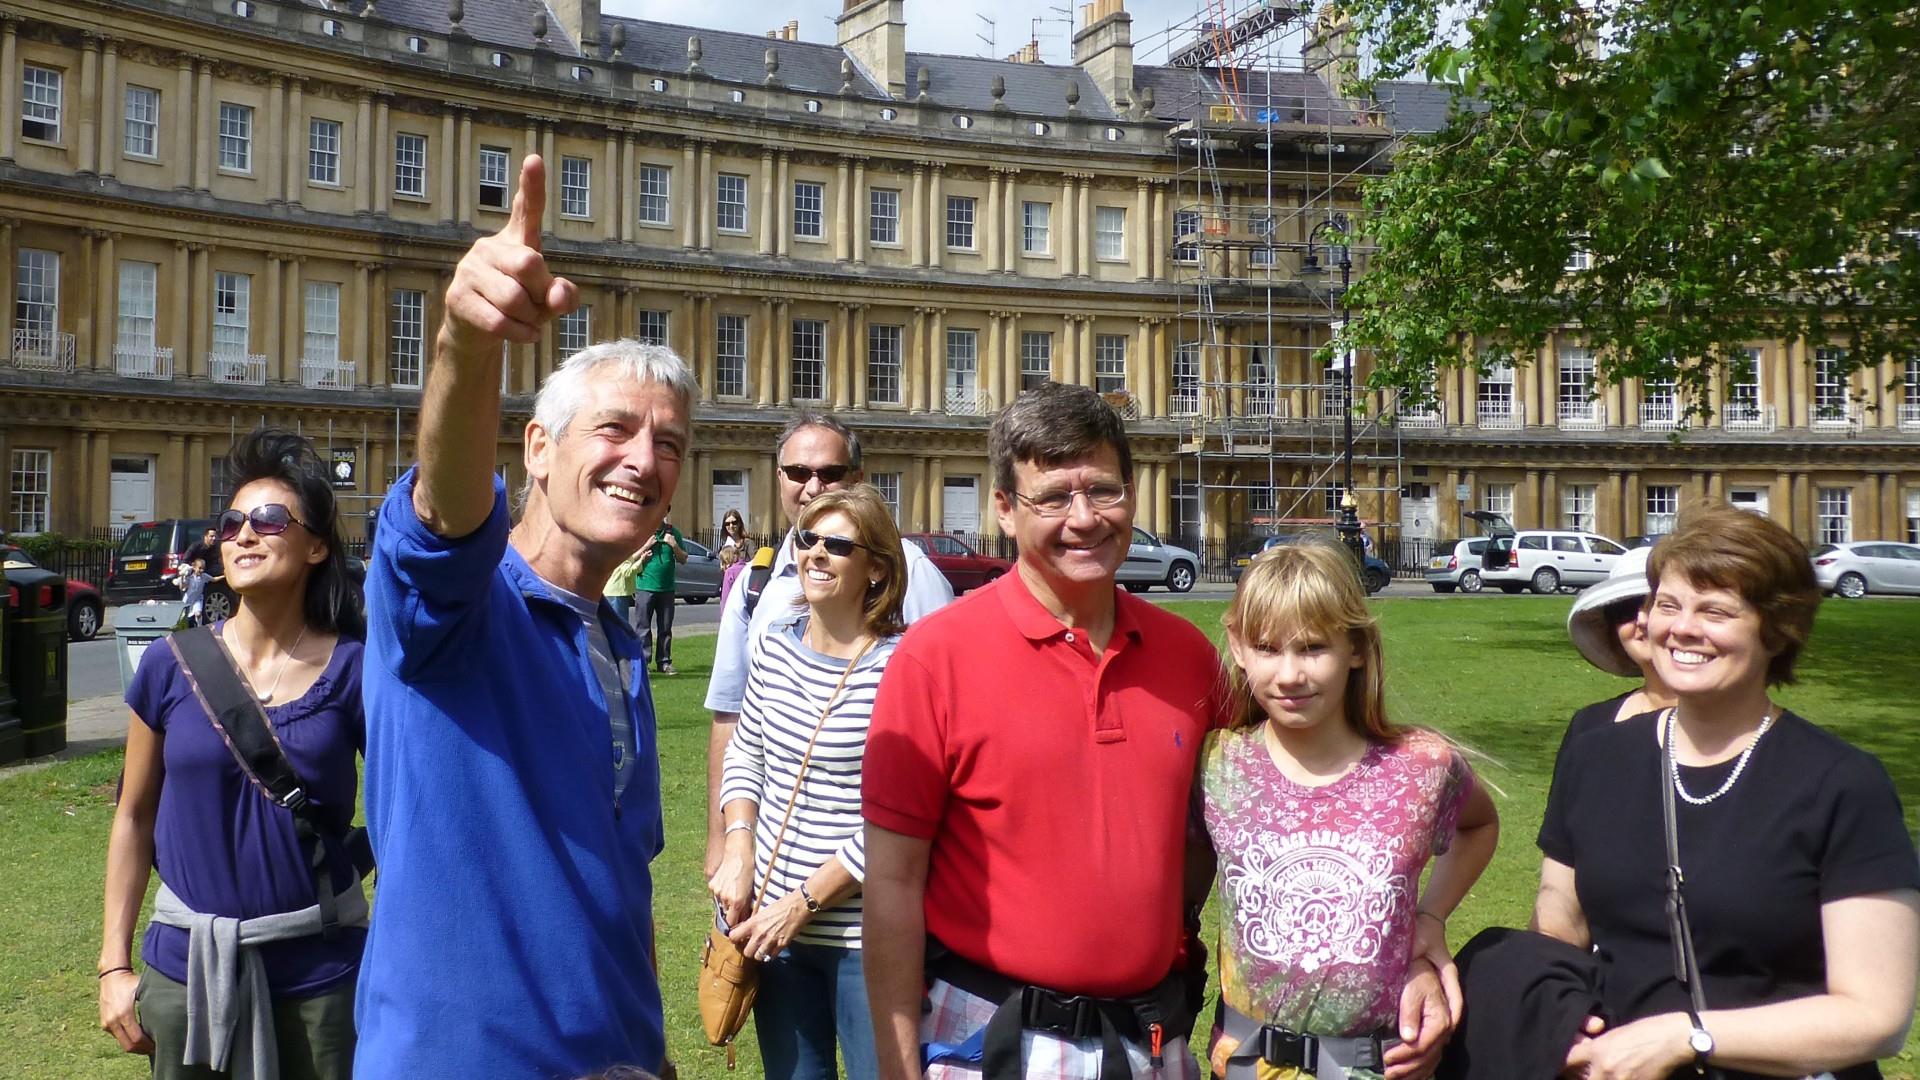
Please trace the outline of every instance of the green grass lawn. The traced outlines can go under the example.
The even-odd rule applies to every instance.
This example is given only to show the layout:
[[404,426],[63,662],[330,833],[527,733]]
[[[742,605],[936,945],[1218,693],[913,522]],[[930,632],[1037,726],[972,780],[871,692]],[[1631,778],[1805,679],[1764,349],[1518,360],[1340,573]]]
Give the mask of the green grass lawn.
[[[1580,661],[1563,632],[1569,598],[1454,598],[1376,601],[1387,639],[1389,705],[1396,721],[1434,726],[1491,757],[1480,770],[1497,788],[1504,833],[1494,862],[1452,923],[1456,946],[1484,925],[1522,925],[1529,913],[1539,859],[1531,841],[1542,814],[1554,750],[1568,718],[1577,707],[1618,692],[1624,685]],[[145,1060],[126,1057],[96,1026],[94,962],[98,949],[102,868],[119,754],[111,752],[0,781],[0,906],[8,925],[0,961],[0,1072],[11,1078],[144,1077]],[[1913,660],[1920,639],[1920,604],[1871,600],[1825,604],[1800,684],[1777,695],[1788,706],[1880,756],[1898,784],[1912,830],[1920,803],[1920,665]],[[692,990],[699,943],[710,915],[700,875],[707,718],[701,709],[713,638],[685,637],[677,649],[681,675],[656,680],[669,846],[657,865],[657,910],[671,1052],[689,1078],[725,1076],[723,1055],[704,1044]],[[1222,603],[1191,602],[1175,608],[1218,637]],[[1917,1045],[1912,1038],[1899,1058],[1886,1064],[1887,1075],[1914,1080]],[[740,1040],[740,1076],[760,1075],[750,1031]]]

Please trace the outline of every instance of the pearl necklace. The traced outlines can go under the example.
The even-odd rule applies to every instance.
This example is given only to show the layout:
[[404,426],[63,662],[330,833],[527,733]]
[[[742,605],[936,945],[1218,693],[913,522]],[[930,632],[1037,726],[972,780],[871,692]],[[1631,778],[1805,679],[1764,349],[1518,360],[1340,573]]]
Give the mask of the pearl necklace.
[[[1671,780],[1678,795],[1689,804],[1699,806],[1711,803],[1727,793],[1739,779],[1756,749],[1759,742],[1775,720],[1769,708],[1748,747],[1741,753],[1731,773],[1716,791],[1703,797],[1697,797],[1688,792],[1681,781],[1677,754],[1671,754]],[[1665,737],[1667,746],[1672,749],[1677,709],[1669,709],[1665,726]]]

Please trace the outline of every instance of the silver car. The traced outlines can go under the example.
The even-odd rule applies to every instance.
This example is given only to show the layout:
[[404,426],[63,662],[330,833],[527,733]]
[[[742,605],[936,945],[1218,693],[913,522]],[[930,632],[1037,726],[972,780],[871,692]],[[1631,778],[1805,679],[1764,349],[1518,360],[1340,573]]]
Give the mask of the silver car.
[[723,571],[714,552],[699,542],[683,538],[681,544],[688,557],[675,571],[675,597],[695,605],[719,597]]
[[1890,594],[1920,594],[1920,545],[1894,542],[1850,542],[1820,546],[1812,554],[1816,579],[1823,590],[1852,600],[1871,593]]
[[1135,527],[1126,560],[1116,575],[1116,581],[1132,592],[1143,592],[1156,585],[1163,585],[1173,592],[1182,593],[1190,591],[1195,584],[1200,558],[1191,550],[1164,542],[1147,531]]
[[1485,536],[1458,540],[1443,540],[1436,543],[1424,573],[1425,580],[1439,593],[1451,593],[1457,590],[1466,593],[1479,593],[1483,586],[1482,574],[1484,557],[1489,540]]

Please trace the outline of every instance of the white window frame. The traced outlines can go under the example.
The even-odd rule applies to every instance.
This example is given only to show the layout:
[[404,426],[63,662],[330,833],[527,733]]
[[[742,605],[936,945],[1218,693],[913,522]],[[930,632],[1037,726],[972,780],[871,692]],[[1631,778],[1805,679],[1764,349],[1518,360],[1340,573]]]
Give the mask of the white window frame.
[[715,335],[716,352],[715,395],[722,398],[741,398],[746,396],[748,390],[747,369],[748,336],[747,331],[747,316],[735,314],[720,314],[716,316]]
[[427,197],[428,174],[428,136],[398,131],[395,135],[393,188],[395,196],[422,199]]
[[1249,232],[1269,241],[1268,244],[1250,249],[1248,255],[1248,264],[1250,268],[1269,269],[1275,264],[1275,251],[1270,242],[1276,231],[1275,217],[1272,211],[1263,207],[1249,212]]
[[634,338],[642,343],[665,347],[669,346],[671,317],[669,311],[645,309],[635,311],[636,320]]
[[[476,204],[480,209],[509,211],[511,206],[510,172],[510,151],[506,148],[483,146],[478,149],[476,168]],[[490,202],[487,197],[490,190],[497,191],[497,203]]]
[[1100,334],[1095,336],[1094,347],[1094,357],[1095,391],[1101,393],[1123,393],[1127,391],[1127,356],[1128,336]]
[[1596,367],[1596,360],[1591,350],[1584,347],[1564,347],[1559,350],[1556,397],[1558,416],[1561,420],[1586,419],[1596,414],[1598,403],[1592,396]]
[[[1199,234],[1202,230],[1202,215],[1198,209],[1175,210],[1173,220],[1173,238],[1189,233]],[[1175,239],[1172,248],[1172,262],[1182,265],[1193,265],[1198,263],[1200,258],[1200,245],[1196,243],[1179,244]]]
[[29,63],[23,66],[21,81],[21,99],[20,132],[23,139],[56,144],[62,143],[62,121],[64,72],[60,69]]
[[1182,341],[1175,344],[1169,375],[1169,416],[1184,416],[1196,414],[1199,410],[1202,351],[1202,343],[1197,341]]
[[1024,391],[1052,381],[1052,358],[1053,334],[1046,331],[1023,331],[1020,340],[1019,390]]
[[307,179],[309,184],[326,187],[342,187],[341,173],[344,125],[340,122],[321,117],[310,117],[309,123],[308,172]]
[[946,382],[942,393],[953,392],[963,395],[977,395],[979,388],[979,331],[975,329],[949,327],[946,332],[945,353]]
[[155,89],[128,83],[125,88],[123,99],[123,154],[127,157],[143,160],[157,160],[161,92]]
[[15,534],[30,535],[49,531],[51,526],[51,500],[52,450],[16,447],[11,453],[10,470],[8,531]]
[[900,247],[900,191],[896,189],[880,188],[871,188],[869,194],[869,242],[875,246]]
[[883,324],[870,324],[866,350],[865,377],[868,404],[901,404],[903,388],[903,328],[897,325]]
[[1022,251],[1025,256],[1044,258],[1051,256],[1051,203],[1038,201],[1025,201],[1022,207]]
[[338,363],[340,359],[340,283],[311,281],[304,284],[304,315],[301,359],[306,362],[327,363]]
[[1680,501],[1680,486],[1673,484],[1649,484],[1643,491],[1643,535],[1663,535],[1673,531],[1677,523]]
[[636,182],[637,223],[646,226],[671,227],[671,171],[670,167],[654,164],[643,164],[639,166]]
[[134,260],[121,260],[118,271],[116,345],[150,357],[156,349],[157,283],[159,268],[158,264]]
[[588,347],[592,340],[592,305],[582,305],[573,311],[558,317],[555,321],[555,334],[556,362],[562,362],[567,358]]
[[1818,542],[1824,544],[1849,543],[1853,541],[1852,513],[1852,489],[1843,487],[1819,487],[1816,491],[1816,510],[1818,522]]
[[1095,261],[1110,262],[1124,262],[1126,258],[1126,225],[1127,211],[1125,207],[1097,206],[1095,210]]
[[949,195],[946,199],[945,224],[945,244],[948,251],[970,252],[977,250],[977,199],[971,196]]
[[25,330],[50,346],[54,335],[60,332],[59,318],[61,254],[56,251],[21,247],[16,258],[14,326],[17,332]]
[[239,359],[248,355],[250,343],[250,275],[218,270],[214,275],[211,351],[214,355]]
[[[717,231],[723,234],[744,235],[750,231],[750,218],[748,201],[749,177],[744,174],[720,173],[716,175],[715,188],[716,210],[715,220]],[[730,220],[737,220],[737,224],[730,224]]]
[[1764,413],[1765,389],[1761,349],[1747,349],[1750,371],[1747,378],[1742,379],[1736,374],[1729,374],[1726,406],[1723,411],[1725,421],[1757,423]]
[[1850,377],[1838,373],[1839,365],[1847,359],[1847,350],[1823,347],[1815,349],[1809,416],[1814,420],[1846,418],[1850,403]]
[[[1503,415],[1512,416],[1517,415],[1515,388],[1515,369],[1509,364],[1498,364],[1478,378],[1476,389],[1476,401],[1483,416],[1486,411],[1485,406],[1489,401],[1497,399],[1505,402],[1506,407]],[[1490,389],[1500,392],[1490,393]]]
[[795,180],[792,186],[792,236],[799,240],[825,240],[824,224],[825,184],[819,181]]
[[253,107],[244,104],[224,101],[218,105],[218,136],[217,161],[219,170],[251,175],[251,123],[253,116]]
[[1482,485],[1481,502],[1481,510],[1501,515],[1511,522],[1513,518],[1516,484],[1507,482],[1490,482]]
[[[792,319],[789,336],[791,380],[788,389],[790,399],[797,402],[818,402],[827,400],[829,389],[827,382],[826,359],[827,325],[824,320],[804,319]],[[801,393],[803,386],[813,393]]]
[[591,217],[592,158],[566,155],[560,158],[559,178],[559,213],[561,217],[571,219],[585,219]]
[[1569,530],[1590,533],[1597,533],[1597,484],[1569,484],[1561,488],[1561,509],[1562,527]]
[[897,472],[868,473],[868,478],[880,495],[896,525],[899,521],[900,505],[901,473]]
[[424,332],[425,328],[426,296],[425,291],[409,289],[393,289],[391,295],[391,330],[388,371],[390,384],[396,387],[418,389],[423,385],[425,365]]
[[1277,395],[1277,389],[1273,375],[1272,360],[1275,354],[1272,346],[1257,343],[1250,346],[1247,361],[1247,386],[1245,398],[1245,411],[1248,416],[1274,416]]

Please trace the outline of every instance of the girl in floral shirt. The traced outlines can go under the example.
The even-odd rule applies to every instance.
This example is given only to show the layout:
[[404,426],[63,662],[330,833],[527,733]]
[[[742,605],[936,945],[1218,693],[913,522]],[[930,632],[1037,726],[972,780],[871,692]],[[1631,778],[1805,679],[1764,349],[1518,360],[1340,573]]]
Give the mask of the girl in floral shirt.
[[[1415,960],[1426,960],[1441,972],[1454,1021],[1460,996],[1446,945],[1445,921],[1491,859],[1498,833],[1496,810],[1459,751],[1433,731],[1395,726],[1385,717],[1381,639],[1347,552],[1331,545],[1308,543],[1275,548],[1254,561],[1244,574],[1226,619],[1237,717],[1233,727],[1211,734],[1201,756],[1195,808],[1217,857],[1217,885],[1223,909],[1220,949],[1222,999],[1210,1052],[1215,1075],[1232,1080],[1371,1080],[1422,1071],[1410,1048],[1398,1045],[1402,992]],[[1435,866],[1424,893],[1418,883],[1429,859]]]

